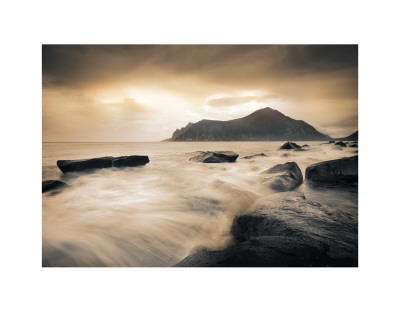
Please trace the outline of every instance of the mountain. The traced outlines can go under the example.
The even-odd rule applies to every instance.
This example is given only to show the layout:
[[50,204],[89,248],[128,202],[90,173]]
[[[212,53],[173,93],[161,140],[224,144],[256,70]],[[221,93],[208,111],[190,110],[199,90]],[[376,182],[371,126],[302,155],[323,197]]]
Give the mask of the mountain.
[[175,130],[171,138],[164,141],[290,141],[303,141],[316,140],[320,141],[331,140],[332,138],[319,132],[312,126],[301,120],[295,120],[286,116],[278,111],[268,107],[256,111],[249,115],[243,118],[226,121],[206,120],[202,120],[196,123],[190,123],[185,127]]
[[342,141],[358,141],[358,131],[357,131],[352,134],[346,137],[342,138],[335,138],[335,140]]

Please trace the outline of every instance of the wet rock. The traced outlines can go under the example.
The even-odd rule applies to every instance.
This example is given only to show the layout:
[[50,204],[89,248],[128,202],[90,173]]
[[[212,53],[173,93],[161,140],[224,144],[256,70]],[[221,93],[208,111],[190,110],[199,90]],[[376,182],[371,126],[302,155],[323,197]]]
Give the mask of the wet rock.
[[249,213],[235,218],[231,230],[233,238],[231,245],[222,251],[202,251],[189,256],[175,266],[188,267],[196,266],[201,267],[313,267],[340,266],[358,266],[358,229],[357,218],[348,214],[322,204],[307,201],[302,193],[295,192],[285,192],[271,195],[258,201],[256,210]]
[[257,154],[248,156],[242,157],[242,159],[251,159],[257,157],[266,157],[268,156],[263,153],[259,153],[261,154]]
[[130,156],[123,156],[114,158],[112,162],[112,166],[115,167],[131,167],[143,165],[149,163],[149,159],[148,156],[143,156],[134,155]]
[[42,181],[42,193],[49,192],[47,191],[63,188],[68,186],[67,184],[61,181],[57,180],[45,180],[47,181]]
[[301,147],[295,143],[291,142],[287,142],[283,144],[280,148],[281,149],[301,149]]
[[284,164],[279,164],[261,173],[263,177],[262,178],[262,183],[266,186],[274,190],[279,191],[288,191],[292,190],[300,185],[303,181],[303,176],[301,171],[296,162],[288,162]]
[[347,145],[347,144],[341,141],[337,142],[334,144],[342,147],[346,147]]
[[358,181],[358,156],[354,156],[352,157],[342,158],[340,159],[322,162],[311,165],[306,168],[305,176],[307,180],[318,183],[330,183],[334,184],[349,183],[354,183]]
[[108,157],[93,158],[89,159],[71,160],[58,160],[57,165],[63,173],[74,171],[83,171],[99,169],[114,167],[119,167],[128,166],[130,167],[135,166],[144,165],[149,162],[148,156],[126,156],[116,157],[106,156]]
[[188,160],[193,161],[207,163],[216,163],[231,162],[235,162],[239,155],[237,153],[230,151],[208,151],[206,152],[200,152],[200,154],[192,157]]
[[332,140],[328,142],[330,143],[328,144],[334,144],[336,142]]
[[358,146],[358,144],[352,144],[348,146],[351,147],[357,148]]

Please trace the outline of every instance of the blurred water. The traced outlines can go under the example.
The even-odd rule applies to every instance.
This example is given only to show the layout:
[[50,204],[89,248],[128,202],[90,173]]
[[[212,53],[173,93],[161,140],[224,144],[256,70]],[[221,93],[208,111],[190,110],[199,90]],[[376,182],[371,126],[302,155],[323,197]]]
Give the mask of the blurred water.
[[[307,166],[316,162],[354,155],[355,148],[343,148],[318,142],[299,142],[310,146],[307,151],[278,150],[283,142],[164,142],[160,143],[43,143],[43,180],[60,179],[71,186],[59,193],[43,193],[43,266],[171,266],[183,259],[196,247],[204,246],[214,250],[225,248],[230,240],[230,228],[234,216],[251,210],[256,199],[271,192],[259,185],[259,173],[277,164],[292,161],[296,161],[304,174]],[[105,156],[121,156],[125,155],[148,155],[151,162],[142,167],[117,169],[113,168],[100,170],[87,174],[62,174],[55,164],[58,159],[78,159]],[[357,216],[357,187],[339,188],[314,187],[306,182],[297,189],[306,195],[307,199],[330,205]],[[231,150],[241,155],[235,163],[210,164],[188,162],[194,151]],[[244,159],[240,157],[263,153],[269,156]]]

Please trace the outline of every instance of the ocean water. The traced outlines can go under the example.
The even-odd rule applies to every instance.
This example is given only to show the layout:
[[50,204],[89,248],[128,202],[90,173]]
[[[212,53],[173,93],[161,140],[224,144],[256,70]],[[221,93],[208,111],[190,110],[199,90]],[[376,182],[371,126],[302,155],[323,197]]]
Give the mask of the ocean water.
[[[311,146],[305,151],[279,150],[283,142],[156,142],[152,143],[43,143],[42,180],[59,179],[71,186],[58,193],[43,193],[42,212],[42,253],[44,266],[106,266],[157,267],[172,266],[200,247],[218,250],[225,248],[231,240],[230,229],[235,216],[251,211],[256,200],[272,192],[260,184],[260,173],[277,164],[293,161],[298,164],[304,175],[306,167],[317,162],[356,155],[356,148],[344,148],[320,142],[295,142],[300,145],[307,144]],[[122,156],[126,155],[149,155],[150,163],[142,167],[101,169],[91,173],[73,173],[63,174],[56,165],[58,159],[79,159],[106,156]],[[304,193],[307,199],[329,205],[356,216],[358,211],[358,196],[357,187],[338,188],[313,186],[306,181],[296,189]],[[240,155],[235,163],[207,164],[188,161],[196,151],[234,151]],[[268,157],[241,158],[263,152]]]

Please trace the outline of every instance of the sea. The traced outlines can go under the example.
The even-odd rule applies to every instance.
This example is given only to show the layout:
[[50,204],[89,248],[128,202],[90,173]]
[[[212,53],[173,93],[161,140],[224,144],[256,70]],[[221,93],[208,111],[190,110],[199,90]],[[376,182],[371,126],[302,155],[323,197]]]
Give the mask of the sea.
[[[42,264],[47,267],[171,267],[198,249],[205,247],[211,250],[223,250],[231,241],[230,229],[235,216],[250,212],[257,200],[274,192],[265,188],[260,182],[260,173],[277,164],[296,162],[304,175],[307,166],[323,161],[358,155],[358,149],[313,141],[314,142],[295,142],[300,145],[308,145],[304,151],[284,150],[278,148],[285,142],[157,142],[117,143],[42,143],[42,180],[57,179],[66,183],[70,186],[58,192],[49,192],[42,194]],[[334,187],[315,186],[305,180],[296,190],[303,193],[309,201],[316,201],[336,208],[358,218],[358,186]],[[57,160],[68,160],[110,156],[124,156],[129,155],[147,155],[151,161],[146,166],[102,169],[88,173],[73,173],[63,174],[56,165]],[[206,164],[189,161],[199,151],[234,151],[240,155],[235,163]],[[251,158],[242,158],[261,153],[267,155]]]

